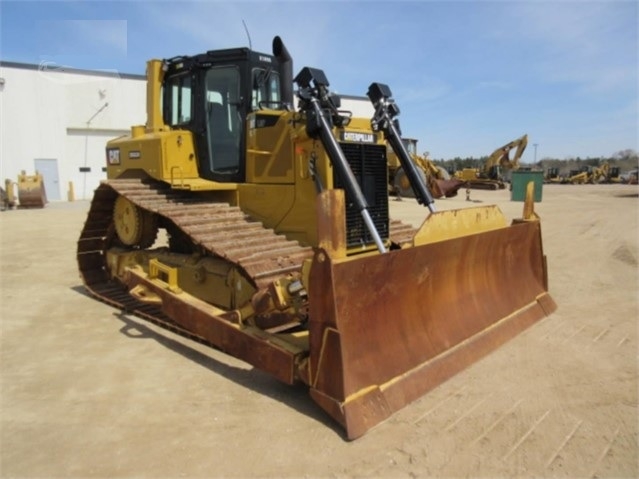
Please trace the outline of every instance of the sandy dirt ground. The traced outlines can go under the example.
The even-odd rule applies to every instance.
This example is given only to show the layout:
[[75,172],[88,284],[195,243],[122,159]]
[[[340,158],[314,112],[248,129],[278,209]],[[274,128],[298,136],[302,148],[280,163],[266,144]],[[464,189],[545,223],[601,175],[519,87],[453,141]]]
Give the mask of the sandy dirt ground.
[[[84,295],[76,270],[75,243],[86,216],[89,202],[53,203],[44,209],[0,212],[1,252],[1,410],[0,473],[2,477],[473,477],[635,477],[639,476],[637,433],[638,201],[636,185],[546,185],[536,210],[542,218],[544,247],[548,258],[551,293],[559,309],[498,350],[402,410],[358,440],[347,442],[339,428],[311,401],[303,387],[288,387],[239,361],[119,312]],[[473,190],[470,203],[462,195],[438,202],[440,209],[497,203],[510,219],[521,214],[522,203],[511,202],[508,190],[494,192]],[[425,211],[412,200],[391,201],[392,216],[419,225]]]

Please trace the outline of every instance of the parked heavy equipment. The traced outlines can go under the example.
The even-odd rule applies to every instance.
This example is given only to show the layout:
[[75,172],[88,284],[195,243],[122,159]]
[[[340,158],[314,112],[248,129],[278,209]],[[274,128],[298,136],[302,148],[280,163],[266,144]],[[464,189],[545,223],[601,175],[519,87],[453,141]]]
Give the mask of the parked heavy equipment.
[[591,183],[621,183],[620,172],[620,167],[616,166],[610,166],[609,162],[605,162],[597,167],[592,167],[592,174]]
[[[455,178],[466,182],[467,187],[473,189],[483,189],[496,190],[505,188],[504,173],[508,171],[513,171],[519,169],[519,161],[527,145],[528,140],[527,133],[521,137],[510,142],[494,150],[488,158],[481,169],[471,168],[465,168],[455,173]],[[512,159],[510,157],[510,151],[516,149]]]
[[608,170],[607,170],[605,179],[604,183],[621,183],[621,171],[619,166],[609,166]]
[[576,170],[570,170],[568,176],[564,177],[561,183],[564,184],[582,184],[593,183],[593,170],[591,166],[583,166]]
[[609,162],[605,162],[599,166],[582,166],[582,168],[570,170],[568,174],[563,176],[559,174],[559,168],[555,167],[547,169],[544,178],[544,182],[549,183],[574,184],[587,184],[610,183],[622,183],[623,179],[618,166],[610,166]]
[[0,187],[0,211],[4,211],[10,208],[10,206],[8,196],[4,188]]
[[[111,140],[106,145],[107,179],[97,188],[77,246],[77,259],[83,283],[93,297],[229,353],[289,384],[305,383],[314,401],[345,428],[348,439],[355,438],[556,309],[549,294],[540,222],[528,201],[524,217],[509,224],[495,205],[440,212],[398,133],[398,109],[386,84],[372,83],[367,91],[376,111],[372,119],[352,118],[339,112],[339,102],[322,70],[305,66],[293,80],[292,60],[280,37],[274,37],[272,55],[236,48],[147,62],[147,123],[132,127],[130,135]],[[389,218],[387,142],[399,158],[419,201],[430,213],[418,229]],[[168,232],[168,245],[154,244],[158,228]],[[293,82],[297,83],[298,109],[293,111]]]
[[563,179],[562,178],[559,173],[559,168],[557,167],[550,167],[549,169],[548,167],[544,176],[544,183],[552,183],[556,184],[557,183],[561,183]]
[[18,203],[17,198],[15,193],[15,189],[16,183],[10,179],[5,179],[4,188],[0,188],[1,198],[1,207],[3,211],[15,208]]
[[[44,208],[47,202],[43,175],[36,171],[34,175],[28,175],[22,170],[15,183],[7,179],[5,182],[5,191],[7,198],[7,203],[9,207],[17,206],[20,208]],[[15,196],[14,188],[17,188],[17,200]]]
[[608,182],[608,179],[610,168],[609,164],[606,162],[599,166],[592,166],[590,170],[590,175],[589,182],[595,184]]
[[[423,182],[426,182],[434,198],[449,197],[453,197],[457,195],[459,189],[465,185],[463,181],[456,179],[451,179],[449,173],[442,167],[438,167],[429,159],[427,154],[420,156],[417,152],[417,140],[403,137],[402,141],[411,158],[417,167]],[[391,192],[401,197],[406,197],[415,198],[416,194],[411,185],[407,175],[401,164],[400,160],[388,144],[387,151],[387,156],[389,172],[389,184]]]

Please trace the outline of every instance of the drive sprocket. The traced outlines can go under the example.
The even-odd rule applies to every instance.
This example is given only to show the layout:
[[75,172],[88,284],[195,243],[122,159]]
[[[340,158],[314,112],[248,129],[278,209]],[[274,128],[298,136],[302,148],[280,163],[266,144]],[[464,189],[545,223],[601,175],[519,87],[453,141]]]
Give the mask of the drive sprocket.
[[114,205],[114,210],[113,219],[116,232],[119,239],[124,245],[141,248],[141,249],[149,247],[154,243],[157,235],[157,220],[156,215],[135,205],[135,204],[123,196],[118,196]]

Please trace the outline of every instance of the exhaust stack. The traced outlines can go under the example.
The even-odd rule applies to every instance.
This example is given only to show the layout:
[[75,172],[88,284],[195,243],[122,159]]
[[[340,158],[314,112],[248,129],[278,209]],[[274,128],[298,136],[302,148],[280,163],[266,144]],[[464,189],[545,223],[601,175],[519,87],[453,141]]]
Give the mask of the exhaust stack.
[[281,83],[281,91],[282,101],[292,109],[294,104],[293,85],[293,63],[292,58],[289,53],[280,37],[276,36],[273,40],[273,54],[277,59],[280,65],[279,68]]

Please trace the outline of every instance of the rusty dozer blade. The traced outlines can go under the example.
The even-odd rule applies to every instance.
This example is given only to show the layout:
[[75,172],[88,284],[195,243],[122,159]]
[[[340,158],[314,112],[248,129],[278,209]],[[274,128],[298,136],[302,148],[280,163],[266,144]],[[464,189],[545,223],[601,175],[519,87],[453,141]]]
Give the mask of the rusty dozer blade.
[[438,212],[428,217],[409,246],[383,254],[352,258],[339,253],[343,244],[339,192],[324,192],[320,233],[324,247],[316,252],[310,271],[309,285],[310,392],[314,400],[345,428],[349,439],[356,438],[400,409],[479,359],[554,310],[556,306],[548,292],[545,258],[542,249],[540,223],[532,213],[529,220],[519,220],[508,226],[497,206]]

